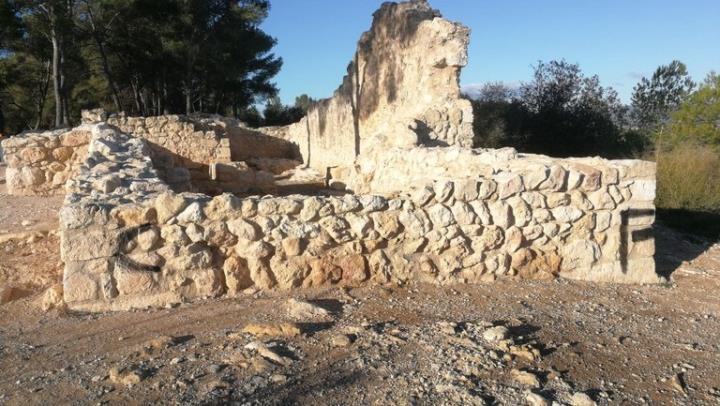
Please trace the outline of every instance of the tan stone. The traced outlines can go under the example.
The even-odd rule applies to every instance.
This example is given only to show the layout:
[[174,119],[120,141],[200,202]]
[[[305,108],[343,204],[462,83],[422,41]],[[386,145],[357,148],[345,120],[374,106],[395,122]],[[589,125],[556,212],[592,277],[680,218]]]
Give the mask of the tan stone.
[[281,337],[290,338],[298,336],[301,334],[301,329],[296,323],[270,323],[264,324],[252,323],[245,326],[242,331],[248,334],[260,337]]
[[155,206],[157,214],[157,219],[160,224],[166,223],[170,219],[180,213],[188,204],[184,197],[171,192],[166,192],[159,195],[158,196],[155,201]]
[[303,239],[298,238],[294,238],[290,237],[292,238],[287,238],[282,241],[283,252],[284,251],[286,255],[291,256],[297,256],[302,254],[304,248],[305,242]]
[[60,147],[58,148],[57,148],[52,151],[52,155],[54,159],[60,162],[64,162],[70,159],[74,153],[74,149],[71,147]]
[[239,218],[235,219],[227,222],[227,227],[230,232],[234,235],[243,240],[254,241],[258,240],[261,236],[260,229],[258,225],[252,222]]
[[356,254],[354,255],[349,255],[338,258],[335,262],[342,270],[342,283],[349,285],[357,285],[367,280],[369,276],[368,271],[367,262],[364,256]]
[[228,290],[227,294],[234,295],[252,286],[254,282],[251,278],[249,268],[246,261],[234,256],[230,256],[224,261],[223,270],[225,275],[225,279]]

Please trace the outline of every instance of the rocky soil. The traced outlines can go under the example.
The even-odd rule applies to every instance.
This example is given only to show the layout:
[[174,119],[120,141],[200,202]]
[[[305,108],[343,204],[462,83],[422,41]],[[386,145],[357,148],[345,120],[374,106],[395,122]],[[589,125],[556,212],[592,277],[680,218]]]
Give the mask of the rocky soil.
[[659,269],[672,276],[670,284],[650,286],[606,285],[559,280],[548,282],[497,282],[489,285],[440,287],[419,285],[348,289],[301,290],[289,293],[246,293],[236,298],[213,300],[170,308],[118,313],[88,314],[41,310],[43,290],[59,280],[60,271],[54,213],[61,200],[56,198],[20,198],[5,195],[0,184],[0,287],[26,286],[25,292],[0,308],[0,404],[421,404],[529,404],[533,405],[652,404],[720,404],[720,247],[657,226]]

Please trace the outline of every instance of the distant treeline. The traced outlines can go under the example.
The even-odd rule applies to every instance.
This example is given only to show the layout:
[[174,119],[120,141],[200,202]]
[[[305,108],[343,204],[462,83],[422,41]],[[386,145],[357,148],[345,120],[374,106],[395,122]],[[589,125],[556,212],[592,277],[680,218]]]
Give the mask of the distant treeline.
[[136,115],[201,112],[240,116],[251,106],[276,94],[277,90],[271,79],[280,69],[282,61],[271,52],[276,42],[258,27],[268,14],[270,2],[263,0],[0,0],[0,132],[13,133],[28,129],[68,126],[77,122],[81,109],[101,106],[113,111],[122,111]]
[[535,68],[533,78],[517,87],[511,87],[499,82],[486,84],[473,95],[468,95],[474,106],[476,145],[480,147],[516,147],[519,151],[545,154],[558,157],[598,155],[609,158],[634,157],[655,160],[658,165],[658,207],[720,212],[720,77],[712,72],[702,83],[695,83],[689,76],[685,65],[677,60],[658,68],[651,77],[643,78],[634,88],[630,105],[623,105],[614,89],[600,86],[598,76],[585,77],[578,65],[559,60],[546,63],[540,62]]
[[538,62],[532,79],[515,88],[509,87],[499,82],[486,84],[474,95],[475,121],[475,131],[479,145],[492,147],[513,146],[524,151],[543,153],[555,156],[575,156],[598,155],[617,157],[640,154],[654,147],[657,133],[669,123],[673,113],[688,100],[697,86],[689,77],[685,65],[678,61],[659,67],[651,78],[644,78],[635,86],[630,105],[624,105],[619,99],[616,91],[609,87],[601,86],[598,76],[586,77],[578,65],[563,61]]

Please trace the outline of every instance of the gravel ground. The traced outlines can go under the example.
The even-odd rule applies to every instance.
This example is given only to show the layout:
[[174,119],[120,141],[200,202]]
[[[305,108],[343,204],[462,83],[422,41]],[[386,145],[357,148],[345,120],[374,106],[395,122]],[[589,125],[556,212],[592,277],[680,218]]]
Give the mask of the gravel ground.
[[[720,246],[656,227],[659,269],[672,277],[668,284],[655,286],[604,285],[560,280],[545,282],[500,281],[489,285],[440,287],[420,284],[352,289],[321,289],[249,294],[234,298],[217,299],[170,308],[117,313],[87,314],[40,310],[41,291],[60,278],[57,236],[35,225],[57,223],[52,214],[59,203],[50,198],[24,199],[0,193],[0,256],[0,286],[35,281],[25,296],[0,307],[0,404],[364,404],[558,404],[579,405],[606,404],[665,404],[720,405]],[[31,213],[29,226],[17,225],[17,213]],[[1,239],[9,234],[24,233],[22,238]]]

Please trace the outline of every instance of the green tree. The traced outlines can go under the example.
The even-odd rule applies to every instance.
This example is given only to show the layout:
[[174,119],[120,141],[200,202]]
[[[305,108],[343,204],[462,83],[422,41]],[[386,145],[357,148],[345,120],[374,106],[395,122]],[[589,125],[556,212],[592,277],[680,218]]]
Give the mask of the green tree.
[[[37,126],[65,126],[77,119],[80,109],[98,107],[140,115],[179,113],[210,113],[238,115],[249,107],[276,94],[277,90],[271,80],[281,68],[282,60],[271,53],[276,41],[260,29],[259,25],[267,16],[270,7],[268,0],[0,0],[0,71],[5,73],[0,79],[0,118],[12,132]],[[48,67],[52,97],[43,97],[43,80],[46,75]],[[55,109],[55,119],[49,123],[47,111]]]
[[519,91],[519,100],[530,114],[526,118],[522,130],[525,134],[524,147],[527,151],[544,153],[555,156],[578,156],[599,154],[612,157],[619,154],[623,147],[619,145],[622,125],[626,112],[617,94],[611,87],[601,87],[598,76],[585,77],[578,65],[562,61],[539,62],[535,69],[533,80],[522,84]]
[[302,94],[302,95],[296,97],[294,107],[296,107],[300,109],[306,114],[307,112],[317,101],[306,94]]
[[675,60],[669,64],[658,67],[651,78],[643,77],[639,83],[634,87],[632,98],[632,113],[636,127],[644,134],[650,136],[665,124],[674,110],[678,108],[692,91],[695,85],[689,76],[686,66],[682,62]]
[[720,147],[720,76],[714,73],[709,75],[705,82],[693,93],[687,99],[677,110],[671,113],[670,120],[664,132],[668,135],[664,137],[671,145],[690,142],[708,146]]
[[279,97],[276,96],[268,99],[263,114],[263,126],[279,126],[291,124],[300,121],[307,112],[297,105],[293,106],[289,106],[283,105]]

